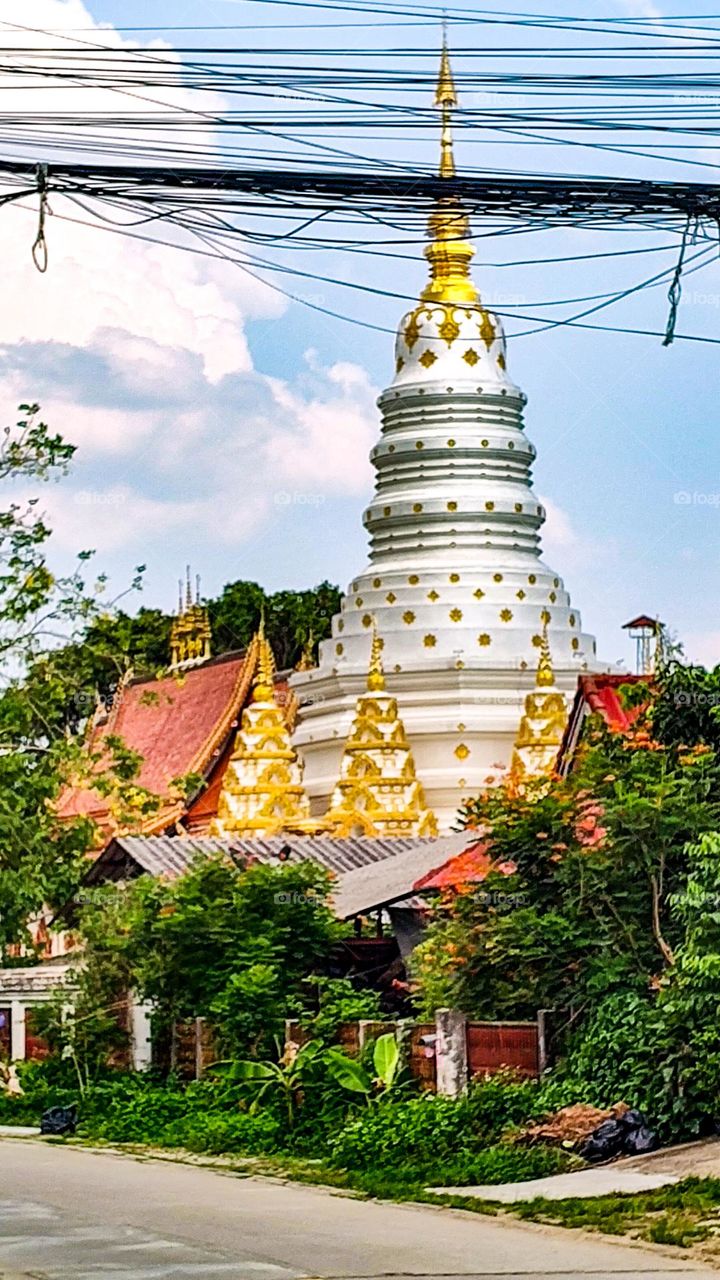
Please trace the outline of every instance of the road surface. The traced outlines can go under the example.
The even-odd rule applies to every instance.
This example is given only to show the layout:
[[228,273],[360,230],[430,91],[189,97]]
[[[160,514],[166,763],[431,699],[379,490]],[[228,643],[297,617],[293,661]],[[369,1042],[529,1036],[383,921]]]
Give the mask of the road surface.
[[530,1278],[631,1277],[635,1280],[679,1280],[681,1273],[703,1280],[718,1280],[718,1274],[678,1258],[550,1229],[511,1224],[487,1217],[425,1207],[361,1201],[315,1188],[231,1175],[213,1170],[9,1138],[0,1142],[0,1277],[4,1280],[173,1280],[190,1277],[209,1280],[305,1280],[309,1277],[349,1280],[394,1280],[398,1277],[424,1277],[428,1280],[491,1277]]

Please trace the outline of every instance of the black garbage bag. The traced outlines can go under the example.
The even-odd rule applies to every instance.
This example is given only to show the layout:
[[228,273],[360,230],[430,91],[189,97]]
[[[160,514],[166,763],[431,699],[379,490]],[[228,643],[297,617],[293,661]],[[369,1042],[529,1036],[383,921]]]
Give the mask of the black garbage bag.
[[579,1153],[583,1159],[591,1163],[598,1163],[612,1159],[620,1155],[636,1155],[655,1150],[659,1144],[657,1136],[648,1126],[646,1118],[642,1112],[632,1109],[617,1118],[604,1121],[597,1127],[581,1148]]
[[75,1134],[78,1121],[78,1113],[76,1104],[68,1107],[53,1107],[42,1114],[40,1132],[44,1135],[52,1135],[59,1136]]
[[611,1159],[622,1154],[626,1137],[626,1131],[621,1119],[612,1118],[601,1122],[582,1146],[579,1153],[583,1159],[591,1163],[597,1163]]

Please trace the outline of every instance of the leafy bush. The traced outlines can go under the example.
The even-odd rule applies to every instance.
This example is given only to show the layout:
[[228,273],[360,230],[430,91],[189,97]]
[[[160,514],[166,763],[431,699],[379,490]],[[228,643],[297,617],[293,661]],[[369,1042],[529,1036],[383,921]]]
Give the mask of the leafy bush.
[[310,1038],[329,1044],[334,1043],[340,1024],[362,1020],[377,1021],[383,1020],[380,997],[377,992],[357,986],[350,978],[331,978],[315,974],[306,981],[304,994],[296,1000],[293,1012]]

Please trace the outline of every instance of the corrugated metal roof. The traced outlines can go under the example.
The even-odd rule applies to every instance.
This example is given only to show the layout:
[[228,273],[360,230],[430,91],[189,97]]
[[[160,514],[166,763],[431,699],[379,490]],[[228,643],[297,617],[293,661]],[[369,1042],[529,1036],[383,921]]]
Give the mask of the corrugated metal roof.
[[[133,863],[140,871],[156,877],[174,878],[184,873],[195,859],[224,852],[239,860],[247,858],[262,862],[279,864],[284,853],[288,862],[314,861],[334,872],[343,884],[350,877],[355,877],[354,885],[367,884],[362,896],[380,894],[377,898],[364,904],[361,910],[409,895],[416,880],[467,846],[469,838],[465,833],[441,838],[407,838],[353,837],[333,839],[328,837],[292,836],[239,840],[186,836],[128,836],[115,838],[88,872],[86,881],[92,883],[125,878],[129,873],[129,863]],[[395,892],[385,893],[386,866],[413,856],[420,861],[402,861],[402,867],[419,867],[412,876],[403,872],[404,895]],[[369,876],[370,868],[375,869],[375,875]]]
[[333,904],[337,915],[343,919],[410,898],[417,882],[434,869],[445,864],[451,858],[458,855],[467,847],[469,840],[467,832],[433,840],[419,840],[411,847],[391,858],[350,871],[341,877],[333,894]]

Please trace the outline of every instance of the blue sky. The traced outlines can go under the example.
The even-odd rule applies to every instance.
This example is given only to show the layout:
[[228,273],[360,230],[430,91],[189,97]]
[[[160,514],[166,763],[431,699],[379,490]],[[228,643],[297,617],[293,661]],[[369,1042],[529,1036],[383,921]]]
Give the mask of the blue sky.
[[[19,400],[40,399],[53,426],[80,446],[72,478],[44,493],[62,564],[80,547],[96,547],[98,567],[109,570],[113,589],[120,590],[140,560],[148,565],[143,603],[173,607],[176,579],[189,559],[209,594],[236,577],[254,578],[269,588],[308,586],[326,577],[345,586],[366,560],[361,514],[372,487],[366,455],[379,426],[373,400],[392,375],[392,335],[332,319],[278,295],[239,269],[64,223],[60,204],[49,227],[51,269],[42,279],[28,262],[35,214],[9,209],[0,214],[9,251],[4,313],[0,320],[0,395],[8,420]],[[661,339],[561,328],[510,341],[510,371],[529,396],[526,427],[539,452],[534,485],[550,510],[545,557],[562,575],[602,655],[612,662],[632,652],[619,626],[640,611],[662,617],[697,659],[720,660],[720,621],[717,609],[720,530],[719,368],[717,347],[681,341],[663,349]],[[617,248],[623,233],[559,230],[543,236],[478,239],[475,274],[485,298],[499,307],[549,315],[542,302],[624,288],[668,264],[673,255],[521,267],[495,264],[538,255],[555,256]],[[242,42],[270,49],[344,40],[382,51],[403,41],[433,50],[438,28],[309,30],[298,20],[304,12],[239,0],[152,0],[153,23],[235,23],[270,28],[243,32]],[[488,132],[458,137],[458,162],[647,176],[716,179],[714,152],[703,152],[704,169],[566,147],[521,149]],[[379,260],[355,254],[295,254],[292,265],[415,297],[425,278],[419,247],[416,261]],[[306,281],[290,286],[316,304],[392,330],[404,308],[402,301],[351,292],[330,283]],[[720,337],[720,260],[685,281],[679,331]],[[494,9],[593,16],[675,14],[681,4],[624,0],[508,3],[494,0]],[[599,315],[598,322],[663,330],[667,312],[666,283]],[[67,25],[68,13],[82,13],[81,0],[7,0],[2,15],[30,25]],[[148,6],[132,0],[86,0],[85,11],[95,23],[147,23]],[[463,48],[478,43],[478,30],[458,25],[450,30],[457,68],[463,69]],[[434,139],[407,134],[414,157],[434,161]],[[668,237],[631,235],[622,244],[667,245]],[[692,14],[712,13],[713,5],[697,0]],[[324,20],[325,11],[304,11],[308,22]],[[519,39],[506,29],[489,41]],[[381,157],[392,144],[377,142]]]

